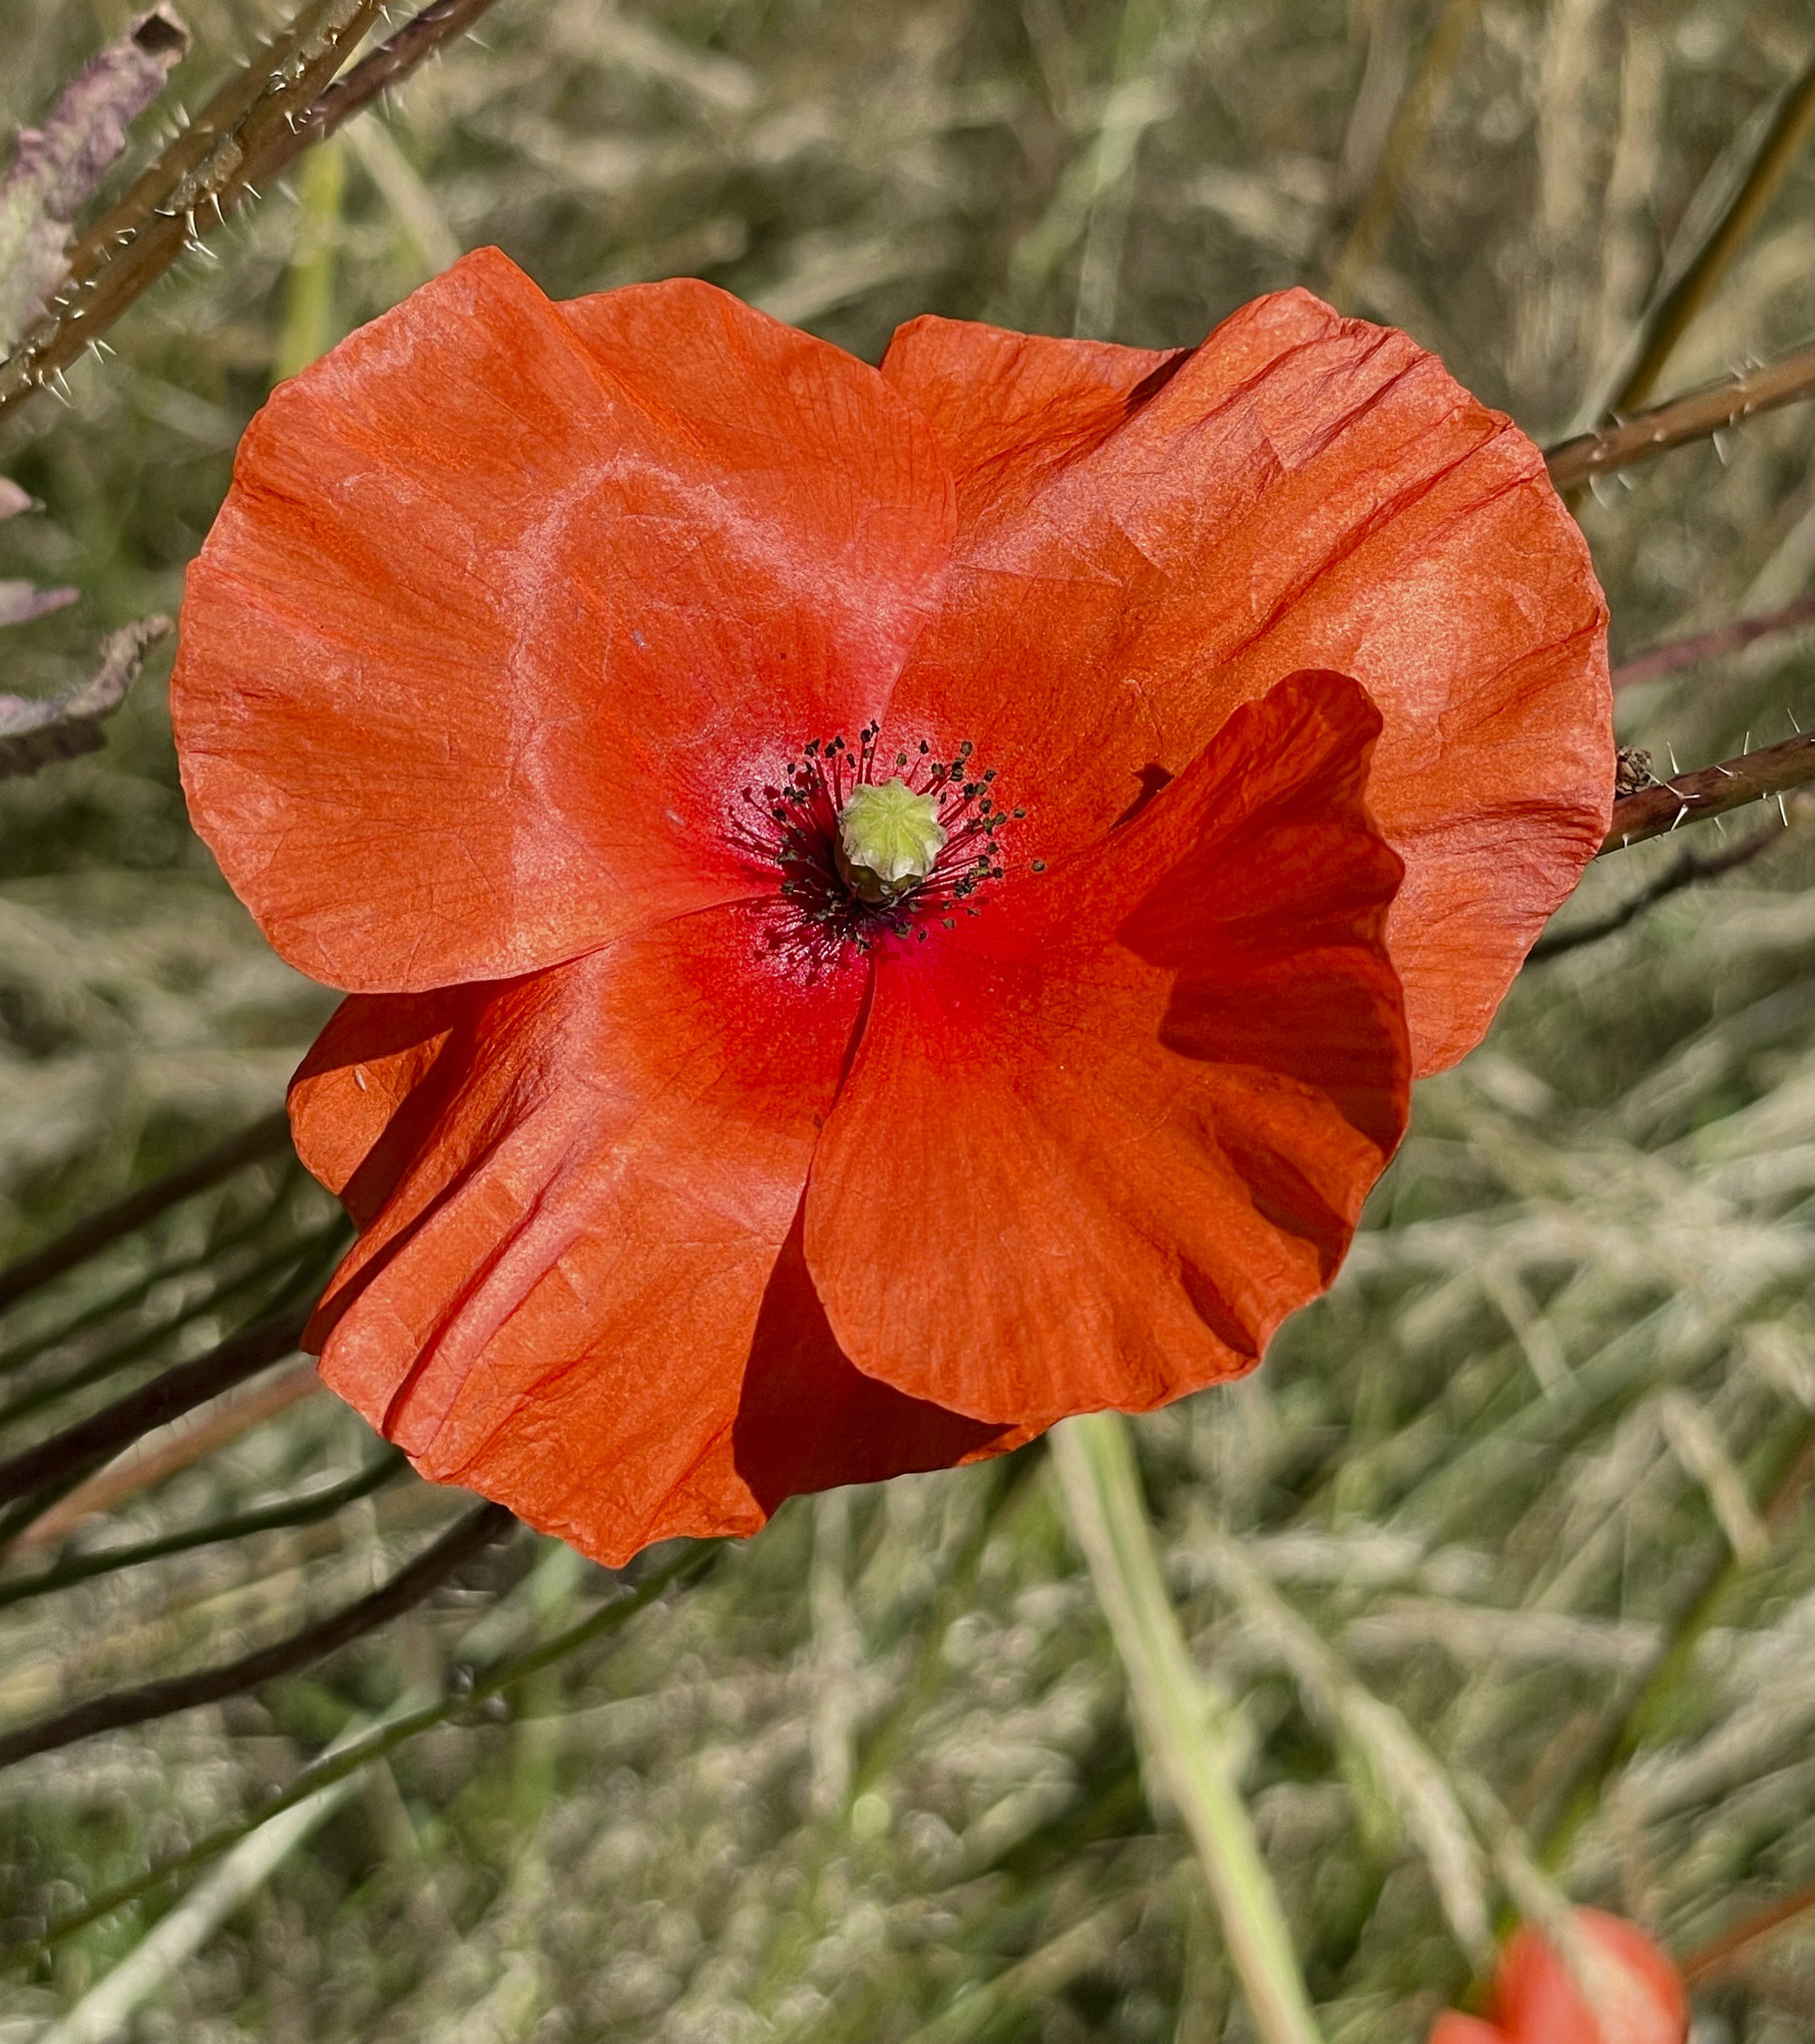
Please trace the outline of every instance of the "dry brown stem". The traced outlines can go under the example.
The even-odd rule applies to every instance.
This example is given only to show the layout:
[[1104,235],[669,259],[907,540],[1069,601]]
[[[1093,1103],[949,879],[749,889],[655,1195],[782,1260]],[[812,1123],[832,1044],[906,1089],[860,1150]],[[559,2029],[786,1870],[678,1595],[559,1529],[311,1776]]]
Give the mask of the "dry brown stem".
[[0,1465],[0,1503],[24,1499],[110,1458],[152,1430],[247,1379],[295,1351],[312,1306],[307,1302],[280,1310],[233,1335],[205,1354],[168,1371],[129,1396]]
[[1752,416],[1815,395],[1815,346],[1799,349],[1701,391],[1676,398],[1613,425],[1574,437],[1547,450],[1546,461],[1553,484],[1562,492],[1671,448],[1714,435]]
[[288,1117],[280,1110],[251,1125],[187,1166],[95,1214],[46,1245],[0,1271],[0,1308],[10,1304],[116,1241],[148,1225],[161,1214],[247,1165],[285,1149],[289,1140]]
[[1706,820],[1754,801],[1781,795],[1815,780],[1815,735],[1803,734],[1772,747],[1747,753],[1711,766],[1675,776],[1615,801],[1609,829],[1600,849],[1603,853],[1670,832],[1684,822]]
[[143,1442],[84,1481],[16,1536],[7,1550],[8,1557],[58,1541],[86,1517],[102,1513],[154,1487],[323,1388],[315,1365],[312,1360],[298,1363],[269,1380],[225,1398],[216,1409],[166,1439]]
[[1615,417],[1639,404],[1651,394],[1678,341],[1763,217],[1815,126],[1815,63],[1811,63],[1792,87],[1734,194],[1692,261],[1646,319],[1639,354],[1608,407]]
[[228,81],[121,200],[71,247],[69,278],[42,318],[0,364],[0,419],[56,378],[183,255],[201,246],[204,234],[310,146],[472,24],[490,0],[437,0],[337,83],[335,75],[377,17],[382,0],[313,0]]
[[230,1663],[103,1696],[0,1737],[0,1768],[108,1731],[144,1723],[227,1698],[311,1664],[417,1605],[484,1546],[501,1537],[517,1523],[505,1507],[485,1503],[466,1515],[379,1590],[284,1639]]
[[1457,63],[1466,38],[1479,12],[1479,0],[1448,0],[1427,42],[1419,67],[1395,114],[1374,177],[1331,268],[1325,294],[1337,307],[1347,308],[1384,242],[1403,187],[1416,160],[1443,89]]
[[1736,651],[1762,637],[1815,624],[1815,596],[1764,615],[1742,618],[1653,648],[1613,668],[1609,681],[1615,691],[1651,682],[1695,664]]

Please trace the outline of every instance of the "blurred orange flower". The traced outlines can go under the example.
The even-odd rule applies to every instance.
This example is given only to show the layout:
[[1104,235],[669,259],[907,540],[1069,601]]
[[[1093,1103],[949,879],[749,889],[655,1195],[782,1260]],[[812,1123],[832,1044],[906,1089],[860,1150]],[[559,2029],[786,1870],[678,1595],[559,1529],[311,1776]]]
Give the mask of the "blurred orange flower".
[[472,1486],[610,1563],[667,1534],[752,1531],[787,1494],[998,1453],[1078,1410],[1146,1407],[1251,1367],[1280,1318],[1328,1284],[1403,1124],[1409,1079],[1463,1054],[1605,830],[1613,773],[1600,592],[1534,447],[1408,340],[1290,292],[1244,307],[1194,349],[1162,354],[922,318],[898,332],[879,371],[692,281],[552,304],[496,251],[479,251],[276,392],[244,438],[227,502],[190,577],[172,704],[193,816],[280,953],[349,994],[291,1088],[297,1147],[363,1231],[314,1319],[325,1377],[435,1477]]
[[1621,1918],[1588,1908],[1573,1914],[1588,1955],[1597,1966],[1596,1990],[1606,2020],[1598,2023],[1559,1953],[1534,1925],[1523,1925],[1505,1947],[1497,1973],[1491,2021],[1449,2011],[1438,2018],[1428,2044],[1682,2044],[1688,2021],[1686,1994],[1677,1968],[1635,1925]]

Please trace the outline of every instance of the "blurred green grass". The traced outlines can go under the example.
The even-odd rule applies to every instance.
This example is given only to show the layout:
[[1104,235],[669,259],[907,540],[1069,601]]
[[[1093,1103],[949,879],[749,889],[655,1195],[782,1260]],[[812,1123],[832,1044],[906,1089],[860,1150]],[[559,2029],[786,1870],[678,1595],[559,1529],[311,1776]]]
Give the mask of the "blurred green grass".
[[[1738,877],[1666,903],[1621,936],[1527,972],[1483,1051],[1431,1086],[1336,1291],[1289,1326],[1258,1377],[1142,1421],[1144,1471],[1194,1649],[1240,1697],[1253,1748],[1244,1783],[1332,2040],[1412,2039],[1468,1974],[1390,1769],[1293,1669],[1281,1623],[1228,1592],[1224,1536],[1462,1784],[1483,1783],[1534,1832],[1696,1589],[1744,1556],[1560,1870],[1572,1892],[1632,1913],[1684,1952],[1815,1874],[1815,1549],[1799,1502],[1759,1548],[1764,1488],[1815,1409],[1809,1197],[1815,1190],[1815,902],[1806,825]],[[543,1676],[514,1721],[447,1725],[372,1773],[139,2008],[138,2039],[418,2040],[1247,2039],[1183,1836],[1148,1810],[1109,1647],[1037,1458],[790,1504],[769,1531],[600,1654]],[[648,5],[509,1],[345,142],[338,226],[300,292],[293,197],[274,191],[129,314],[100,362],[0,435],[0,464],[46,505],[0,528],[0,572],[79,584],[82,605],[6,636],[5,687],[44,690],[75,678],[108,627],[180,600],[181,575],[225,490],[234,441],[299,332],[323,343],[392,302],[455,249],[496,241],[555,295],[698,272],[873,359],[897,321],[923,310],[1175,346],[1257,291],[1328,276],[1435,7],[1181,0]],[[1569,429],[1601,390],[1682,226],[1717,201],[1736,143],[1815,50],[1801,7],[1481,0],[1353,308],[1403,325],[1541,438]],[[157,669],[142,682],[101,753],[0,789],[0,1245],[20,1248],[270,1106],[329,1002],[270,956],[186,826]],[[498,1593],[531,1631],[585,1606],[602,1579],[524,1539],[390,1632],[271,1692],[53,1755],[0,1778],[0,1912],[15,1935],[241,1811],[346,1726],[438,1671]],[[366,1588],[453,1503],[410,1483],[322,1525],[200,1552],[1,1614],[0,1715],[257,1643]],[[1621,650],[1802,593],[1815,566],[1815,418],[1796,407],[1654,465],[1583,506]],[[1815,323],[1815,167],[1800,165],[1665,380],[1673,388],[1804,337]],[[77,1549],[186,1522],[356,1464],[371,1444],[352,1416],[317,1398],[74,1534]],[[1698,763],[1810,724],[1815,694],[1801,644],[1774,642],[1638,694],[1626,735]],[[1701,1992],[1696,2044],[1792,2044],[1815,2028],[1815,1931],[1789,1929]],[[0,0],[0,126],[37,114],[125,8]],[[207,1253],[205,1226],[316,1227],[323,1209],[265,1172],[220,1194],[61,1294]],[[0,1991],[0,2041],[23,2044],[136,1946],[147,1920],[127,1911]],[[198,96],[259,25],[243,8],[203,0],[177,95]],[[1604,861],[1565,921],[1624,895],[1675,846]]]

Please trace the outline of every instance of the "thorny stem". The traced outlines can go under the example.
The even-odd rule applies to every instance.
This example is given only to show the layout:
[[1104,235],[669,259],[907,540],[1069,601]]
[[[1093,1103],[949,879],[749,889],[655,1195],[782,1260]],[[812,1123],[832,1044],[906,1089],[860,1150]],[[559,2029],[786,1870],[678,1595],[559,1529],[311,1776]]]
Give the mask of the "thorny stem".
[[69,279],[41,320],[0,364],[0,419],[57,377],[184,254],[200,246],[210,215],[217,224],[308,148],[472,24],[490,0],[438,0],[336,84],[335,74],[372,25],[382,0],[314,0],[226,85],[118,204],[73,246]]
[[427,56],[470,29],[494,0],[434,0],[397,33],[326,89],[298,130],[298,151],[338,128],[345,121],[415,69]]
[[[239,146],[231,140],[259,105],[296,91],[323,57],[345,57],[348,7],[358,0],[307,0],[288,23],[269,37],[246,64],[227,79],[112,208],[73,241],[68,252],[69,283],[82,286],[119,260],[119,249],[160,211],[171,217],[170,200],[187,201],[211,159]],[[326,69],[330,79],[339,63]]]
[[1547,467],[1554,486],[1562,492],[1674,447],[1714,435],[1750,417],[1815,394],[1815,345],[1795,350],[1757,368],[1641,412],[1622,422],[1573,437],[1546,450]]
[[1070,1523],[1088,1564],[1126,1674],[1134,1711],[1161,1781],[1191,1834],[1218,1910],[1229,1952],[1264,2044],[1319,2044],[1320,2037],[1280,1903],[1234,1782],[1229,1709],[1205,1682],[1189,1656],[1155,1557],[1127,1422],[1116,1412],[1103,1412],[1063,1422],[1049,1437]]
[[0,1308],[8,1305],[127,1235],[135,1232],[171,1208],[248,1165],[283,1150],[289,1143],[287,1116],[280,1111],[264,1118],[188,1165],[81,1222],[59,1238],[0,1271]]
[[1815,734],[1800,734],[1794,738],[1654,784],[1614,801],[1609,829],[1600,849],[1604,854],[1672,831],[1682,823],[1709,819],[1756,800],[1780,796],[1815,779]]
[[[195,119],[115,206],[74,245],[67,282],[0,367],[0,415],[57,376],[187,251],[201,246],[204,220],[212,212],[217,223],[302,146],[295,138],[311,107],[374,20],[381,0],[313,0],[244,67],[226,82]],[[295,145],[286,153],[275,139],[280,133]]]
[[229,1663],[104,1695],[0,1737],[0,1769],[102,1733],[145,1723],[225,1699],[310,1665],[420,1603],[468,1559],[518,1524],[513,1514],[501,1505],[484,1504],[465,1516],[379,1590],[281,1640]]
[[59,1942],[159,1890],[225,1852],[251,1831],[329,1786],[385,1758],[420,1733],[471,1714],[479,1707],[548,1669],[600,1637],[618,1630],[672,1588],[687,1586],[701,1578],[722,1551],[722,1542],[690,1542],[625,1594],[545,1643],[491,1669],[437,1701],[395,1716],[366,1736],[304,1769],[249,1819],[224,1826],[186,1850],[107,1892],[33,1937],[0,1951],[0,1969],[33,1962]]
[[1811,63],[1785,98],[1736,192],[1687,269],[1654,308],[1645,322],[1640,352],[1607,409],[1614,418],[1643,402],[1652,392],[1678,341],[1732,260],[1752,235],[1815,126],[1815,63]]

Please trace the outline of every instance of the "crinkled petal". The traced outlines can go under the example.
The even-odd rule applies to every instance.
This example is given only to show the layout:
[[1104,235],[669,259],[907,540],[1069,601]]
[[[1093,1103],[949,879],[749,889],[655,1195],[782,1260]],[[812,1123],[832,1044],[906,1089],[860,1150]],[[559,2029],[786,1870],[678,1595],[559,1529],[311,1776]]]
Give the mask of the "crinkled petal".
[[839,1342],[859,1368],[908,1394],[987,1421],[1039,1427],[1080,1409],[1146,1407],[1252,1366],[1278,1321],[1329,1283],[1364,1199],[1401,1135],[1410,1080],[1401,1001],[1382,932],[1401,864],[1373,827],[1361,797],[1379,718],[1361,691],[1339,675],[1305,674],[1237,713],[1197,761],[1123,827],[1047,875],[1015,870],[975,917],[880,953],[870,1019],[811,1170],[804,1241],[806,1260]]
[[540,969],[666,917],[755,891],[728,829],[741,788],[808,739],[876,716],[942,590],[953,524],[949,481],[928,429],[868,366],[701,283],[678,280],[555,306],[496,250],[472,255],[276,391],[241,443],[232,490],[189,578],[172,704],[193,815],[230,881],[283,956],[317,978],[354,991],[407,991]]
[[819,1123],[830,1109],[867,977],[859,960],[803,984],[772,961],[767,911],[737,904],[687,916],[543,974],[415,996],[355,997],[341,1008],[293,1082],[292,1113],[300,1154],[346,1201],[365,1231],[328,1289],[309,1333],[328,1383],[406,1450],[424,1475],[474,1488],[612,1565],[665,1535],[752,1532],[769,1506],[740,1472],[736,1430],[746,1366],[780,1252],[795,1219]]
[[1477,1041],[1533,939],[1603,837],[1614,779],[1602,601],[1581,536],[1549,484],[1539,452],[1510,422],[1480,405],[1406,335],[1338,315],[1301,290],[1246,305],[1186,357],[1150,357],[930,318],[901,329],[882,373],[929,418],[955,475],[961,528],[948,605],[896,692],[893,727],[974,739],[1017,793],[1039,791],[1041,824],[1059,841],[1102,832],[1136,797],[1142,767],[1181,768],[1239,704],[1303,667],[1337,669],[1363,683],[1385,718],[1368,802],[1408,869],[1388,930],[1420,1073],[1446,1067]]

